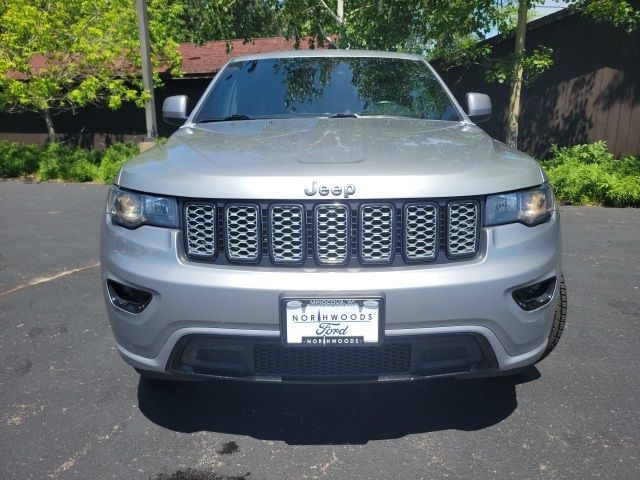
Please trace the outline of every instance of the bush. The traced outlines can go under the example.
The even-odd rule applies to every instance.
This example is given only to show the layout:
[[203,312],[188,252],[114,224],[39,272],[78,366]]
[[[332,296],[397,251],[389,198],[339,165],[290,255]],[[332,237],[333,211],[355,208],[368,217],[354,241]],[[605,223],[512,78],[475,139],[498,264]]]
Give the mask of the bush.
[[101,155],[96,151],[87,149],[70,147],[57,143],[51,143],[42,148],[40,165],[38,171],[38,175],[41,180],[60,179],[79,182],[92,181],[97,178],[99,164]]
[[593,143],[560,148],[554,145],[551,150],[551,157],[541,162],[549,177],[557,197],[561,202],[580,205],[596,204],[616,207],[640,206],[640,158],[631,156],[617,159],[608,151],[606,143],[602,141]]
[[22,145],[4,141],[0,141],[0,177],[16,177],[34,173],[38,170],[40,148],[35,145]]
[[121,166],[128,160],[134,156],[139,152],[138,146],[131,143],[117,143],[108,148],[104,153],[98,171],[98,177],[100,181],[106,184],[114,183],[113,182]]
[[42,181],[59,179],[76,182],[82,182],[99,180],[105,183],[112,183],[115,176],[123,163],[138,153],[138,147],[131,143],[117,143],[102,151],[69,146],[59,143],[51,143],[44,146],[28,145],[0,141],[0,177],[8,178],[34,174]]

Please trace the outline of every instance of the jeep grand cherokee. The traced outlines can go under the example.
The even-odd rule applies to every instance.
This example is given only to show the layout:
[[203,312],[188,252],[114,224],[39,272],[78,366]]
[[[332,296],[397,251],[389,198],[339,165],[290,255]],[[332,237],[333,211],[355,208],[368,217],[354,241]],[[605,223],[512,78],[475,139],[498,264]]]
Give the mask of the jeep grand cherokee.
[[514,371],[537,362],[554,348],[565,325],[566,297],[562,276],[559,216],[546,175],[531,157],[492,139],[473,123],[491,116],[490,98],[478,93],[466,94],[466,114],[429,64],[417,55],[377,52],[330,50],[271,53],[234,58],[219,72],[189,114],[187,96],[168,97],[163,104],[164,121],[181,125],[165,144],[146,151],[124,165],[109,193],[101,234],[102,274],[108,313],[120,355],[143,375],[171,378],[226,378],[279,381],[359,381],[415,379],[439,375],[484,376]]

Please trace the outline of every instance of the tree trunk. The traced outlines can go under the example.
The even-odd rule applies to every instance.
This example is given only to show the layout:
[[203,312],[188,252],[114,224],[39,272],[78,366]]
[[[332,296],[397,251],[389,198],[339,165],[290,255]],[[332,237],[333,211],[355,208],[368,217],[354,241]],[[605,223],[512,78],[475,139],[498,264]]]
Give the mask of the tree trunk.
[[45,109],[43,113],[44,120],[47,128],[48,136],[48,140],[51,144],[52,143],[56,141],[56,134],[50,110],[49,109]]
[[507,130],[506,143],[513,148],[517,148],[518,140],[518,129],[521,101],[521,94],[523,78],[523,73],[522,54],[524,53],[528,6],[528,0],[519,0],[517,26],[515,38],[515,48],[516,62],[514,66],[514,77],[511,83],[510,90],[510,98],[508,116],[508,126]]

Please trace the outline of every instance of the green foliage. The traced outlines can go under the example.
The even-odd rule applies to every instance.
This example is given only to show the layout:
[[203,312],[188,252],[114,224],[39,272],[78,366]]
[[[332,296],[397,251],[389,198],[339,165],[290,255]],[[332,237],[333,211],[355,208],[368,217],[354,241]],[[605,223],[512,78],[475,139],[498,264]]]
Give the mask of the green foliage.
[[515,79],[515,65],[520,62],[523,67],[523,83],[526,84],[532,82],[544,72],[553,66],[554,62],[552,56],[554,50],[549,47],[540,45],[531,52],[528,56],[525,50],[520,55],[513,53],[500,58],[486,60],[485,80],[488,82],[502,83],[511,82]]
[[176,14],[170,22],[172,32],[175,39],[182,42],[192,42],[200,45],[208,41],[241,38],[248,40],[259,37],[278,36],[278,11],[280,7],[280,0],[167,0],[174,7]]
[[[29,110],[39,112],[49,111],[56,112],[101,102],[112,108],[119,108],[123,101],[133,101],[142,106],[148,94],[143,90],[139,76],[140,60],[135,5],[132,0],[5,0],[0,5],[0,108],[9,111]],[[178,75],[179,57],[176,43],[172,38],[172,20],[182,7],[174,5],[172,0],[149,0],[149,21],[153,62],[156,67],[161,65],[170,67]]]
[[607,22],[617,27],[623,28],[629,33],[640,27],[640,9],[631,2],[624,0],[584,0],[577,3],[585,15],[592,17],[597,21]]
[[107,149],[104,153],[98,171],[98,178],[102,183],[109,184],[113,183],[114,179],[120,168],[125,162],[134,156],[139,152],[138,146],[131,143],[116,143]]
[[385,1],[353,0],[345,2],[343,23],[336,16],[337,0],[285,0],[284,2],[275,1],[280,34],[299,41],[304,37],[312,37],[315,44],[326,45],[331,37],[340,48],[353,48],[410,51],[446,60],[455,57],[467,61],[483,52],[476,49],[475,40],[482,38],[490,30],[497,11],[495,0],[391,0]]
[[39,159],[39,148],[34,145],[20,145],[4,141],[0,141],[0,177],[16,177],[31,174],[37,171]]
[[38,177],[42,180],[60,179],[79,182],[91,181],[95,180],[97,176],[100,154],[94,150],[69,147],[65,145],[57,143],[50,143],[41,149],[41,161],[38,170]]
[[608,151],[606,143],[602,141],[593,143],[560,148],[554,145],[551,151],[551,157],[541,162],[547,173],[554,188],[557,198],[563,202],[580,205],[597,204],[608,206],[625,207],[631,206],[640,207],[640,157],[628,156],[618,160]]
[[117,143],[102,151],[67,146],[59,143],[50,143],[44,146],[26,145],[0,141],[0,177],[9,178],[36,174],[41,181],[58,179],[75,182],[100,181],[107,183],[112,182],[121,165],[139,152],[138,146],[131,143]]

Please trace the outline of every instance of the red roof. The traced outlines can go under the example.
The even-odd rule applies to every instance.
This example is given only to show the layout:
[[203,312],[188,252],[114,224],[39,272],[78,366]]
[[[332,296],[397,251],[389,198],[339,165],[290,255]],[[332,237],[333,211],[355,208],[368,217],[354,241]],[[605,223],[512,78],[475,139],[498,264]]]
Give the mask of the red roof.
[[[230,59],[240,55],[295,49],[295,40],[287,40],[282,37],[271,37],[269,38],[256,38],[249,42],[239,39],[230,41],[232,46],[231,51],[227,54],[227,41],[213,41],[200,46],[190,43],[183,43],[179,45],[179,50],[182,57],[182,70],[186,76],[212,76]],[[34,55],[30,61],[32,73],[33,75],[46,66],[46,58],[41,55]],[[300,41],[299,49],[310,49],[316,46],[312,39],[305,38]],[[9,76],[19,79],[26,79],[28,75],[20,72],[9,72]]]
[[[227,54],[227,41],[213,41],[200,46],[190,43],[180,43],[179,50],[182,56],[182,70],[186,76],[194,76],[200,75],[212,76],[229,60],[237,56],[256,53],[289,50],[295,50],[295,43],[293,39],[287,40],[282,37],[273,37],[269,38],[257,38],[247,43],[242,40],[231,40],[232,50]],[[308,39],[302,39],[300,43],[300,49],[314,48],[316,46]]]

